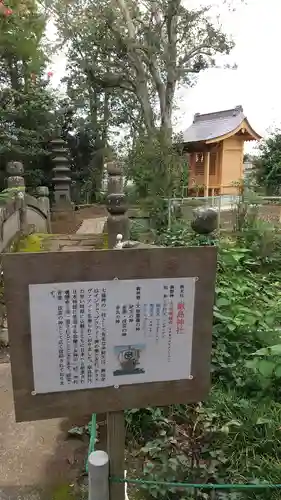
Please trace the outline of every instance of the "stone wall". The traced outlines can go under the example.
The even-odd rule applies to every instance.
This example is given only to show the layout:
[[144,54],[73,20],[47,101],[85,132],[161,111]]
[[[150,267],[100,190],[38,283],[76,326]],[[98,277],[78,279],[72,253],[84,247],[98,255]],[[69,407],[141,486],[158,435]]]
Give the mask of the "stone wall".
[[[21,238],[34,231],[44,233],[50,232],[50,207],[48,194],[48,189],[44,187],[38,188],[38,198],[32,197],[25,192],[25,188],[22,163],[17,162],[12,162],[7,166],[8,178],[7,180],[8,188],[0,193],[0,253],[8,252],[14,249],[14,244]],[[6,323],[6,311],[3,293],[3,278],[1,274],[0,279],[0,346],[8,344],[8,331]],[[0,261],[0,272],[1,270],[1,259]]]
[[7,182],[8,188],[0,193],[0,253],[8,251],[12,243],[18,238],[28,234],[33,231],[46,233],[50,232],[50,208],[48,194],[48,189],[44,187],[40,187],[38,191],[38,198],[31,196],[25,192],[25,185],[23,175],[23,167],[21,163],[17,162],[10,162],[7,167],[8,177]]

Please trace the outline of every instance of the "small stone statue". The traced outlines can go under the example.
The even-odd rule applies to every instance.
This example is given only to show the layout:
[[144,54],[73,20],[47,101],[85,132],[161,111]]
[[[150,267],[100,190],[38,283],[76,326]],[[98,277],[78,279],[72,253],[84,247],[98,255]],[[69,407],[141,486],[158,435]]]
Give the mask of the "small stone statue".
[[218,215],[216,209],[210,208],[201,207],[193,210],[194,219],[191,223],[191,228],[197,233],[202,235],[206,235],[211,233],[217,229],[218,223]]

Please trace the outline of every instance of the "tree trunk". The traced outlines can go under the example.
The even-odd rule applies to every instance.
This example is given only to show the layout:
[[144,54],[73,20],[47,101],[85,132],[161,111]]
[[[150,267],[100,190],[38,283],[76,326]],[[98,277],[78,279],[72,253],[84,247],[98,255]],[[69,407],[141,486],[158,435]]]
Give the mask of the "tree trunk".
[[137,83],[137,97],[140,103],[142,109],[144,120],[146,127],[148,133],[149,133],[153,132],[154,128],[154,117],[153,112],[149,98],[149,97],[146,84],[140,83],[141,82]]
[[96,152],[94,156],[94,176],[93,183],[96,191],[100,191],[104,172],[104,167],[108,135],[108,125],[110,114],[110,109],[109,105],[110,99],[110,92],[105,89],[103,98],[102,117],[102,124],[99,131],[97,131],[96,140]]
[[128,37],[126,41],[127,45],[128,56],[135,71],[135,84],[137,97],[141,105],[146,126],[148,133],[154,130],[154,115],[149,96],[147,75],[146,74],[145,67],[142,60],[137,51],[135,42],[136,38],[136,31],[133,19],[132,18],[126,0],[115,0],[125,20],[128,32]]
[[105,90],[104,94],[103,113],[103,117],[102,136],[102,140],[105,148],[107,146],[108,132],[108,126],[110,115],[109,100],[110,102],[110,94],[108,90]]
[[98,133],[98,94],[97,89],[92,87],[90,80],[88,80],[88,84],[89,102],[90,114],[91,118],[91,122],[93,129],[94,133],[94,137],[96,138]]
[[168,4],[168,9],[166,19],[167,41],[166,48],[166,55],[165,60],[167,61],[166,66],[167,76],[165,92],[165,110],[163,119],[161,123],[161,126],[167,138],[171,141],[172,137],[172,112],[175,92],[177,79],[177,32],[178,12],[180,5],[180,0],[170,0]]
[[176,85],[175,81],[170,81],[172,82],[167,82],[165,96],[165,107],[164,112],[162,116],[161,123],[161,129],[164,133],[167,138],[171,141],[172,137],[172,112],[175,90],[175,85]]

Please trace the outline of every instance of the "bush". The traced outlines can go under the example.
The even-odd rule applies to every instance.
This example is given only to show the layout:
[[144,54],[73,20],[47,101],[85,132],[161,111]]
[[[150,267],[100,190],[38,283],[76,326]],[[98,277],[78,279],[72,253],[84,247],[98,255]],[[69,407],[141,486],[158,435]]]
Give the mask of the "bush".
[[[165,408],[149,408],[145,410],[131,410],[127,412],[128,437],[140,446],[137,456],[140,473],[145,479],[158,481],[196,483],[215,483],[219,484],[230,483],[254,484],[264,482],[280,484],[281,437],[280,421],[281,417],[281,404],[268,401],[259,401],[242,397],[238,392],[215,385],[206,403],[194,405],[176,405]],[[164,500],[181,499],[224,499],[235,498],[241,500],[246,498],[268,500],[281,498],[281,490],[230,490],[225,492],[219,490],[213,495],[204,490],[197,490],[167,487],[162,485],[143,485],[145,497]]]
[[165,230],[159,234],[156,238],[156,243],[163,246],[170,247],[200,246],[213,245],[217,243],[216,234],[204,235],[199,235],[194,232],[191,228],[190,224],[183,220],[179,220],[172,224],[171,228]]
[[126,177],[134,182],[136,198],[143,204],[145,208],[149,208],[154,227],[158,232],[167,227],[168,219],[168,208],[167,199],[177,196],[181,196],[183,187],[187,181],[187,163],[186,158],[181,155],[159,132],[157,134],[139,138],[139,139],[128,156],[126,167]]
[[[126,413],[128,433],[128,445],[136,455],[138,476],[158,481],[198,483],[280,483],[281,443],[281,407],[280,403],[281,349],[280,335],[281,313],[281,277],[278,259],[279,236],[275,229],[266,223],[259,224],[255,218],[246,218],[239,234],[218,242],[218,263],[213,333],[212,370],[213,389],[207,402],[194,405],[175,405],[164,408],[149,408],[142,410],[131,410]],[[169,500],[213,499],[218,500],[242,500],[246,499],[281,500],[281,490],[277,489],[213,491],[168,488],[163,485],[145,485],[142,497]],[[185,222],[179,221],[159,236],[157,241],[166,246],[188,246],[214,243],[213,238],[196,236]],[[264,253],[264,236],[267,232],[271,236],[267,240],[267,251]]]
[[266,275],[256,272],[256,261],[252,258],[250,250],[228,245],[219,250],[218,270],[216,292],[216,300],[214,311],[213,345],[212,368],[214,378],[234,387],[241,386],[241,387],[253,385],[245,373],[245,365],[248,358],[255,349],[259,349],[276,341],[276,329],[281,319],[281,302],[275,299],[280,285],[276,280],[274,275],[270,274]]

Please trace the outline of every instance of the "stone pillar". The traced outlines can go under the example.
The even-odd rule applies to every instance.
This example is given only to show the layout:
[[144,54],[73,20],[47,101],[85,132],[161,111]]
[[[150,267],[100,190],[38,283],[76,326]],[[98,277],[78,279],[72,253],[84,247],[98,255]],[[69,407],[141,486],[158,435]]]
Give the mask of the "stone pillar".
[[51,232],[50,212],[50,208],[49,191],[48,187],[43,186],[39,186],[37,189],[37,197],[39,205],[42,211],[46,214],[47,218],[47,224],[48,232]]
[[24,169],[22,163],[16,161],[12,161],[7,164],[7,170],[8,176],[7,185],[8,189],[15,189],[15,197],[16,207],[18,211],[19,215],[19,230],[21,235],[25,235],[28,234],[27,211],[26,203],[25,198],[25,183],[23,175],[24,173]]
[[121,165],[116,162],[111,162],[107,164],[108,180],[108,189],[107,204],[108,216],[107,221],[108,243],[108,248],[114,248],[116,244],[117,235],[122,234],[122,240],[125,241],[129,239],[129,221],[125,196],[123,189],[122,169]]
[[24,174],[24,170],[23,166],[21,162],[13,161],[12,161],[7,164],[7,166],[6,170],[8,175],[7,186],[10,189],[14,188],[18,190],[19,191],[25,192],[25,183],[23,175]]
[[51,141],[51,147],[53,158],[54,167],[53,170],[54,197],[54,203],[53,210],[60,210],[64,211],[73,209],[71,201],[71,181],[68,155],[68,151],[65,140],[57,138]]
[[27,207],[25,197],[25,193],[21,191],[17,194],[17,201],[19,208],[19,218],[20,232],[22,236],[28,235],[29,234],[27,216]]

